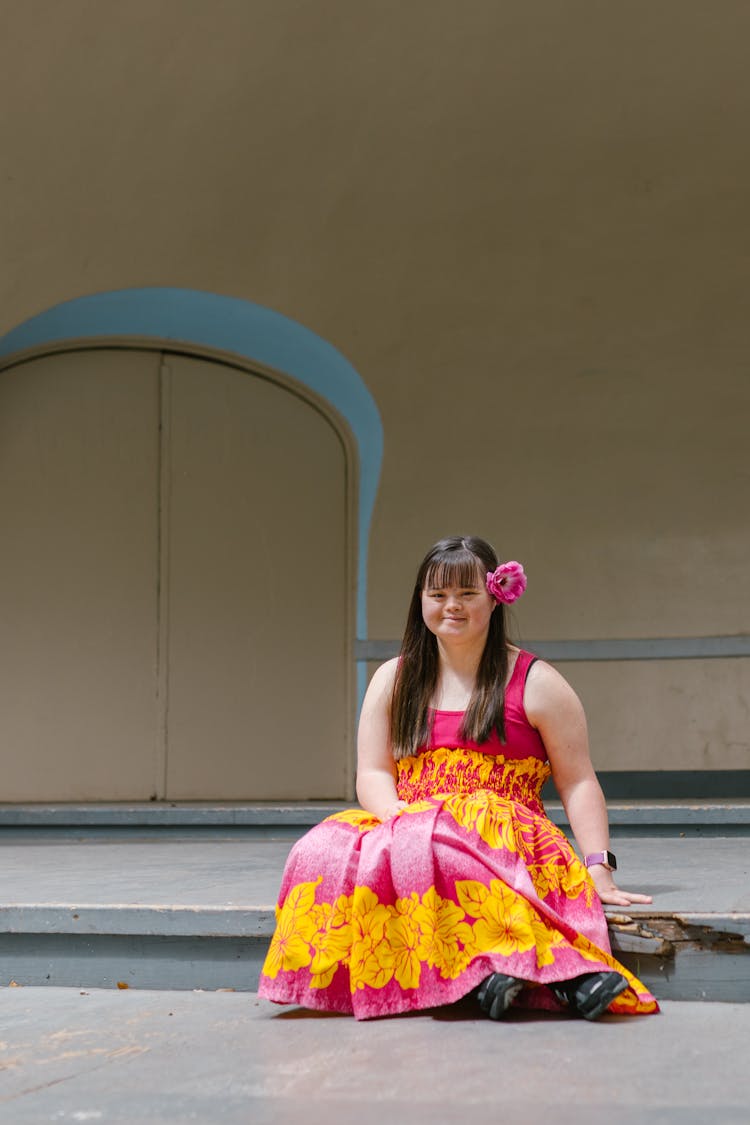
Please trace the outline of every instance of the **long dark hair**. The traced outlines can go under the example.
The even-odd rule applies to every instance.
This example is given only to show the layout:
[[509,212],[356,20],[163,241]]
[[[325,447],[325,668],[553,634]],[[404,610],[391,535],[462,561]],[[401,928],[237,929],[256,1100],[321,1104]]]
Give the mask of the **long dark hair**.
[[[486,541],[476,537],[452,537],[440,541],[428,552],[419,568],[407,618],[394,687],[390,720],[390,732],[394,758],[398,759],[414,755],[428,740],[430,733],[430,705],[436,691],[439,668],[437,638],[426,626],[422,618],[421,595],[426,586],[474,586],[478,569],[483,581],[485,573],[496,569],[498,561],[495,551]],[[494,728],[504,743],[504,691],[508,665],[504,605],[498,604],[491,615],[488,634],[477,672],[475,687],[462,722],[461,737],[479,743],[486,741]]]

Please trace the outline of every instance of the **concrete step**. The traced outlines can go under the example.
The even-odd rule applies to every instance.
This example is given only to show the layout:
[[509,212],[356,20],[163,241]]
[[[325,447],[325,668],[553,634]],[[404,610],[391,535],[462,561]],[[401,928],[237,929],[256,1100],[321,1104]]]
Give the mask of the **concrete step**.
[[[0,898],[0,984],[51,984],[77,987],[204,988],[254,989],[274,924],[274,908],[283,865],[293,840],[266,824],[267,835],[206,828],[63,830],[71,834],[50,839],[49,832],[25,828],[20,839],[3,834]],[[750,841],[738,837],[633,836],[617,841],[620,886],[654,895],[653,905],[609,912],[612,942],[617,954],[661,999],[750,1001]]]
[[[0,841],[12,838],[13,831],[34,828],[51,834],[79,830],[181,829],[198,831],[221,829],[294,838],[326,816],[351,806],[352,802],[330,801],[303,802],[161,802],[0,804]],[[750,835],[750,798],[735,799],[610,801],[608,806],[612,836],[647,836],[672,835],[721,836]],[[551,819],[564,828],[569,825],[560,802],[547,802],[546,809]]]

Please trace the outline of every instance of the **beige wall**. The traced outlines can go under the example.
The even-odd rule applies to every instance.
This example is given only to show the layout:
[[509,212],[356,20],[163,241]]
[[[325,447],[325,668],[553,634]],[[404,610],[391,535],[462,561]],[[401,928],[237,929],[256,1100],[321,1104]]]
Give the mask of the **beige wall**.
[[[274,307],[335,343],[361,372],[382,413],[387,445],[370,553],[370,636],[398,635],[416,562],[435,537],[468,529],[526,563],[531,586],[516,615],[522,636],[542,639],[750,633],[747,424],[750,151],[745,141],[750,105],[750,7],[742,0],[645,0],[625,5],[550,0],[529,4],[420,0],[414,3],[137,0],[129,4],[43,1],[8,13],[0,53],[3,102],[17,109],[3,121],[4,176],[0,185],[0,332],[63,299],[113,288],[162,284],[215,291]],[[746,706],[750,681],[747,661],[672,662],[568,670],[590,700],[602,767],[750,767]]]
[[748,750],[750,718],[750,659],[711,660],[698,660],[559,663],[558,667],[579,693],[587,712],[592,759],[598,770],[708,770],[749,769],[750,763]]

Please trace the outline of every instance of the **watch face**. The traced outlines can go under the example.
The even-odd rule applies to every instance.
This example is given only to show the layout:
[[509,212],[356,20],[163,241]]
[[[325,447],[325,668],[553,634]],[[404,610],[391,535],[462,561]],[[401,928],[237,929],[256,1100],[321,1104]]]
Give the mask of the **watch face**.
[[606,862],[611,870],[617,870],[617,865],[616,858],[613,853],[607,851],[606,856]]

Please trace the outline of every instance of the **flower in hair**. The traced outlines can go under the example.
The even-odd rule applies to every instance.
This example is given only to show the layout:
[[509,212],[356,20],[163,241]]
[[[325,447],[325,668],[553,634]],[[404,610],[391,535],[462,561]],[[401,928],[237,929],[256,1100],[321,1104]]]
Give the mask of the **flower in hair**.
[[522,565],[516,561],[509,561],[498,566],[495,571],[487,573],[486,584],[488,590],[498,603],[510,604],[519,598],[524,592],[527,586],[527,579]]

